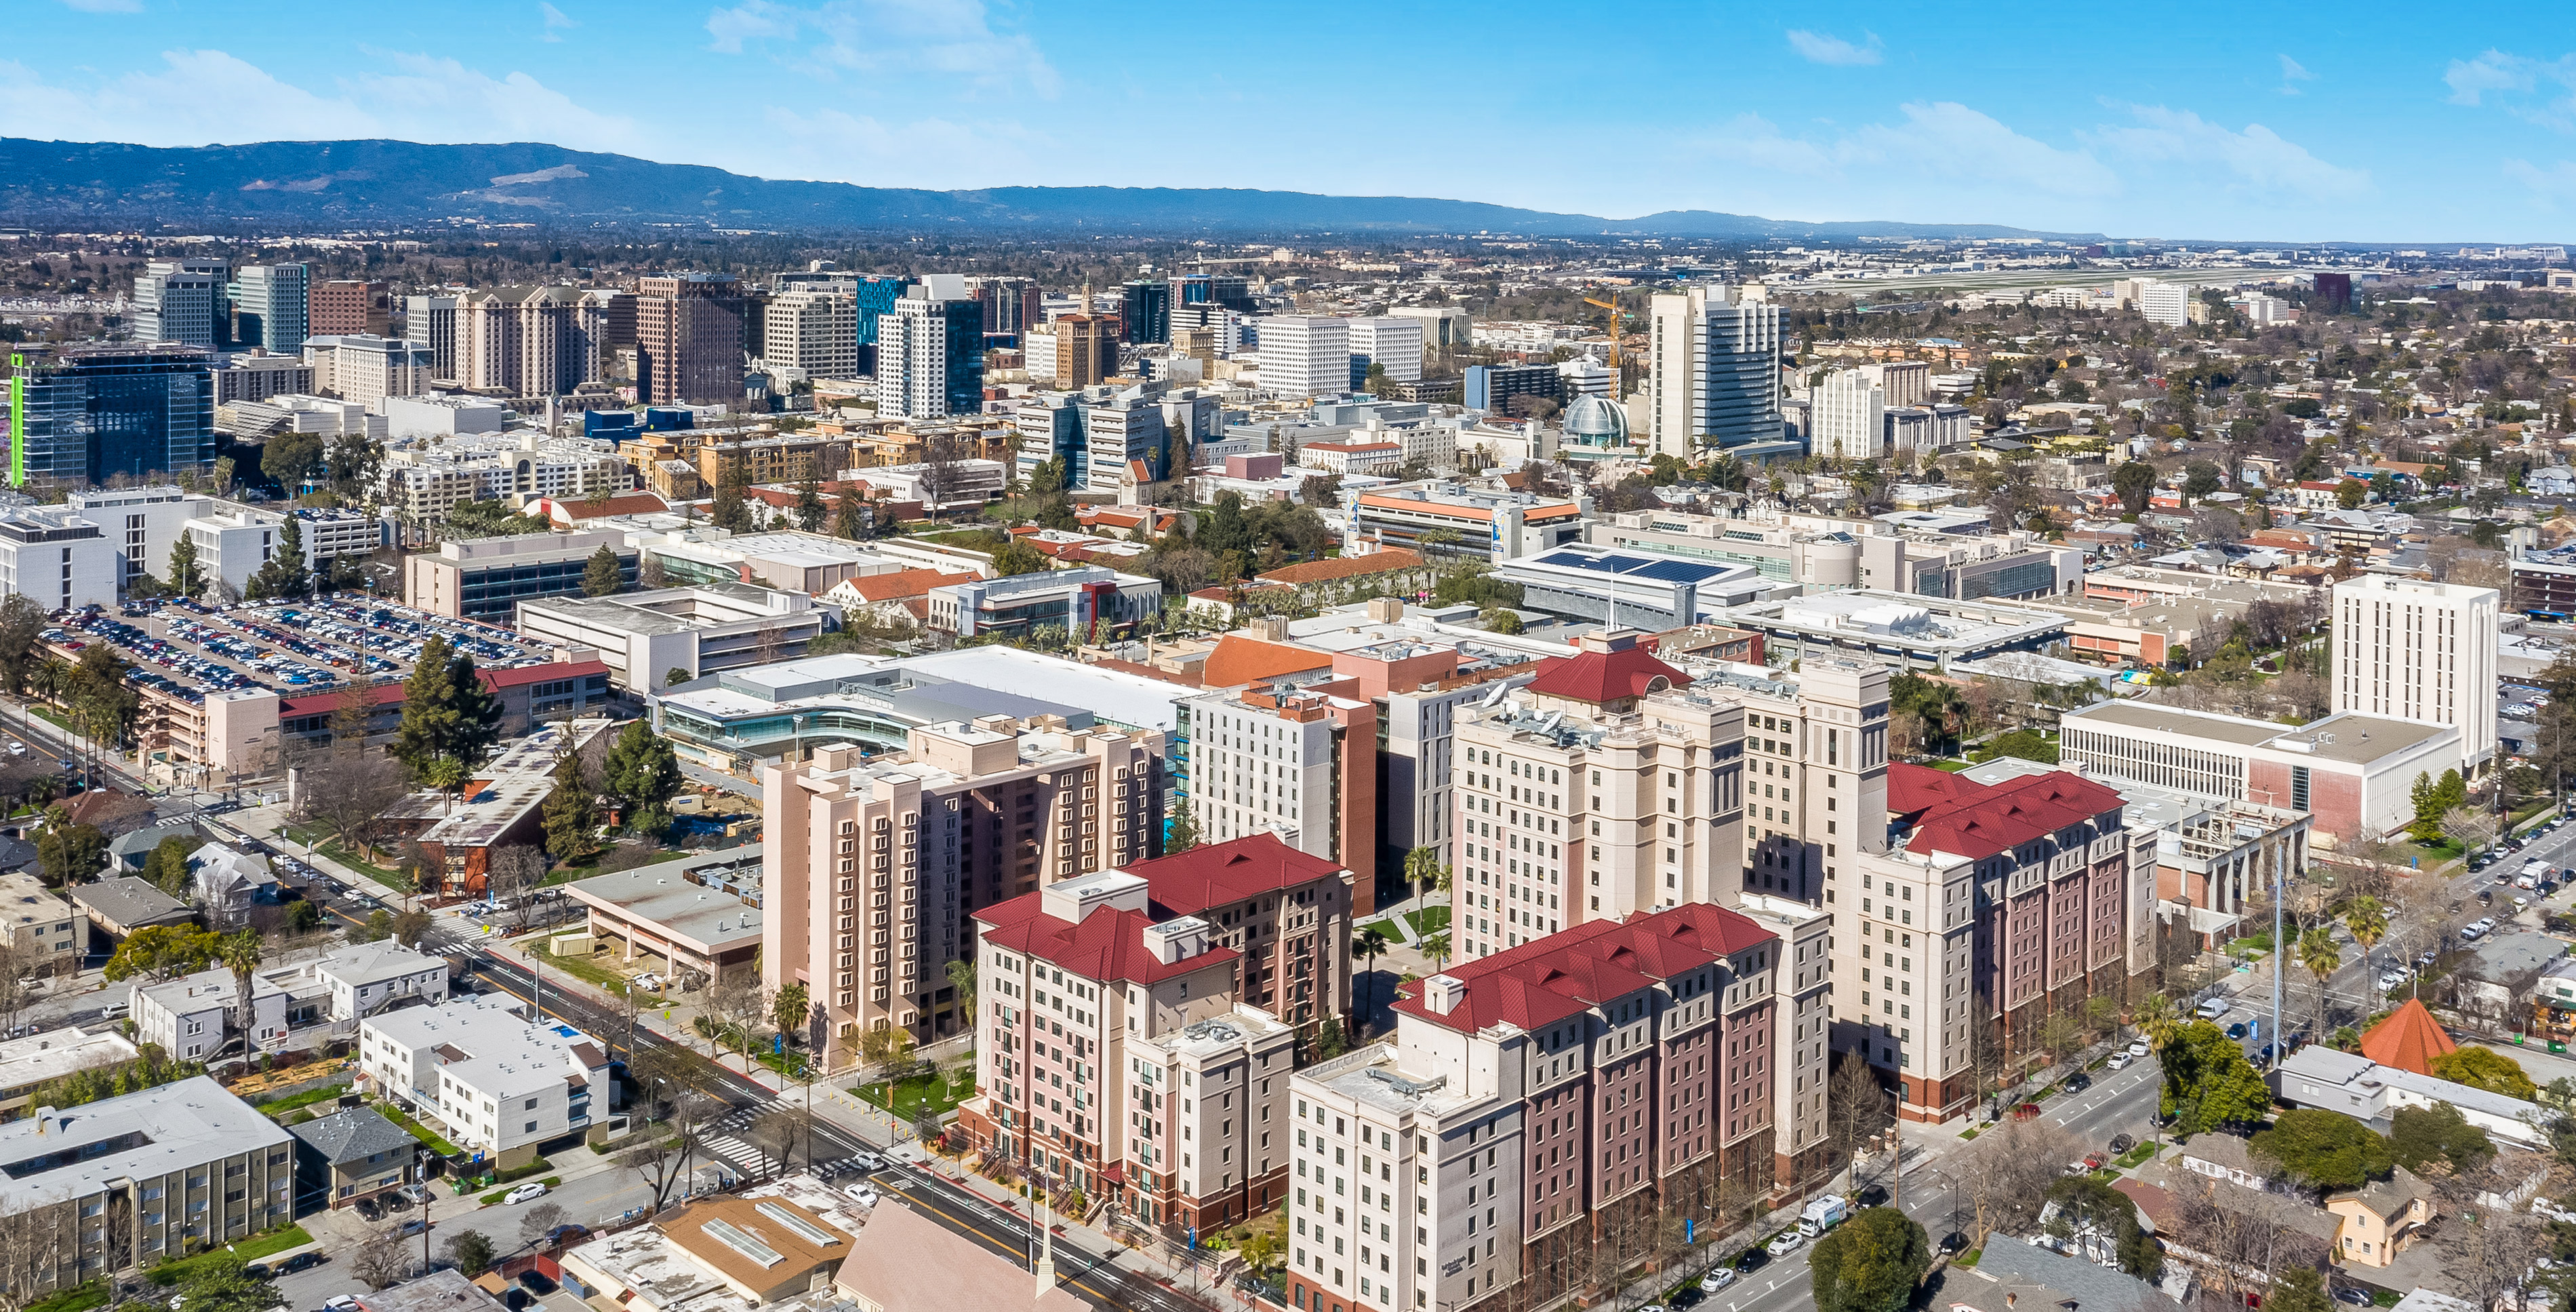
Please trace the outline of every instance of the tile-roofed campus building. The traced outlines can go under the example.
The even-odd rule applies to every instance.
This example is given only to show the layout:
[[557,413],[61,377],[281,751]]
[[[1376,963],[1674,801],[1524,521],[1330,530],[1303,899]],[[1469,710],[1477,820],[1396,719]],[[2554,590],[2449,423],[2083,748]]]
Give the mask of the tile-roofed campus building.
[[[1721,1198],[1783,1197],[1816,1146],[1783,1131],[1785,1103],[1814,1099],[1820,1114],[1799,1123],[1821,1143],[1825,1053],[1821,996],[1829,968],[1821,918],[1787,907],[1761,907],[1761,917],[1706,903],[1687,903],[1618,920],[1595,920],[1405,985],[1392,1039],[1301,1070],[1293,1080],[1288,1299],[1295,1308],[1397,1309],[1470,1306],[1506,1287],[1540,1305],[1591,1278],[1602,1245],[1626,1230],[1686,1218],[1709,1224]],[[1791,940],[1772,925],[1801,921]]]
[[[978,1093],[959,1108],[959,1124],[985,1149],[1096,1198],[1108,1193],[1153,1225],[1222,1225],[1268,1211],[1285,1192],[1285,1102],[1298,1031],[1268,1012],[1241,1003],[1237,985],[1245,953],[1220,941],[1211,922],[1194,915],[1159,913],[1148,877],[1112,869],[1061,882],[978,912]],[[1314,934],[1330,914],[1346,915],[1346,899],[1324,895],[1338,873],[1279,892],[1278,927],[1292,938]],[[1203,877],[1175,881],[1196,892],[1211,884]]]
[[[1309,678],[1286,678],[1235,691],[1208,694],[1185,703],[1191,727],[1188,794],[1199,830],[1212,841],[1267,833],[1354,871],[1354,911],[1365,914],[1375,908],[1378,859],[1378,709],[1351,678],[1320,675]],[[1331,655],[1315,652],[1316,660],[1329,666]]]
[[1186,851],[1126,866],[1124,872],[1146,879],[1152,912],[1159,917],[1195,917],[1207,922],[1216,943],[1242,952],[1237,985],[1241,1001],[1269,1012],[1309,1033],[1325,1021],[1345,1017],[1352,1004],[1348,947],[1353,921],[1355,873],[1335,862],[1292,848],[1273,834],[1260,834],[1225,842],[1202,844]]
[[1836,1048],[1862,1052],[1884,1077],[1902,1081],[1904,1118],[1936,1122],[1967,1114],[1974,1105],[1971,1027],[1986,1025],[2008,1053],[2034,1049],[2045,1017],[2097,995],[2124,996],[2130,977],[2151,969],[2157,829],[2127,823],[2120,793],[2071,771],[2049,771],[1989,784],[1925,767],[1897,762],[1886,767],[1886,833],[1825,865],[1824,908],[1836,917],[1838,938],[1858,949],[1837,954],[1834,987]]

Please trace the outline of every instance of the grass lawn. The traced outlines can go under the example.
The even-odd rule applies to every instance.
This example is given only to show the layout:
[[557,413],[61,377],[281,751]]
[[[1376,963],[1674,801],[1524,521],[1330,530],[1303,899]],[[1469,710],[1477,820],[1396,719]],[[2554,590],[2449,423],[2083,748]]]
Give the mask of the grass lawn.
[[628,991],[625,979],[586,956],[558,956],[548,953],[531,953],[530,958],[532,965],[554,968],[584,981],[600,986],[616,996],[622,996]]
[[265,1114],[271,1115],[304,1107],[316,1103],[336,1098],[350,1089],[350,1083],[342,1083],[325,1086],[254,1104]]
[[1450,926],[1451,907],[1436,905],[1415,910],[1406,914],[1417,934],[1424,936],[1445,932]]
[[290,1226],[234,1242],[229,1250],[215,1249],[189,1257],[163,1263],[153,1268],[149,1274],[155,1284],[170,1285],[182,1283],[197,1271],[231,1258],[248,1263],[288,1249],[313,1243],[312,1236],[300,1226]]
[[390,1103],[380,1102],[371,1105],[382,1114],[411,1133],[418,1140],[443,1156],[455,1156],[459,1151],[456,1146],[429,1131],[416,1120],[412,1118]]
[[[952,1082],[944,1071],[937,1075],[895,1083],[893,1111],[898,1115],[915,1116],[926,1110],[935,1113],[945,1113],[976,1093],[972,1072],[962,1072]],[[886,1084],[880,1081],[853,1087],[850,1091],[864,1101],[881,1108],[887,1107]]]
[[290,827],[283,831],[284,835],[347,868],[364,874],[399,894],[410,894],[413,890],[396,872],[367,862],[335,843],[320,840],[324,836],[309,829]]

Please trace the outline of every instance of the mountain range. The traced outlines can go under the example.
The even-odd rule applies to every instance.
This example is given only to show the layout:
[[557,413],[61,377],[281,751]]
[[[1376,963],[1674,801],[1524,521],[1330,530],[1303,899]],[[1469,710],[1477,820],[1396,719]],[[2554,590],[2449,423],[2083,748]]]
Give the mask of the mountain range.
[[1139,235],[1227,234],[1231,236],[1469,234],[1735,239],[1862,237],[2088,237],[1990,225],[1786,221],[1696,209],[1613,219],[1447,199],[1206,188],[1018,187],[947,191],[754,178],[714,168],[568,150],[540,143],[439,145],[390,140],[278,142],[181,148],[0,138],[0,221],[41,226],[100,221],[180,227],[331,230],[451,220],[535,223],[552,229],[660,225],[795,232],[1014,230],[1031,233],[1109,231]]

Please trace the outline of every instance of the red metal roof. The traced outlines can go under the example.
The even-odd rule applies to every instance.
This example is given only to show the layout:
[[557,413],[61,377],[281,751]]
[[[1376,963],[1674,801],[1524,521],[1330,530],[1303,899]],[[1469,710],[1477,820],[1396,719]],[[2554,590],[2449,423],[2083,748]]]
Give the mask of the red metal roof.
[[1528,689],[1535,694],[1562,697],[1597,704],[1647,695],[1658,677],[1670,688],[1688,687],[1694,680],[1665,663],[1641,645],[1610,651],[1582,651],[1572,656],[1544,660]]
[[1720,958],[1777,938],[1741,913],[1711,904],[1688,904],[1619,921],[1589,922],[1498,954],[1451,966],[1444,974],[1465,984],[1464,995],[1446,1015],[1431,1011],[1421,1000],[1422,982],[1414,981],[1392,1006],[1409,1017],[1471,1033],[1500,1022],[1530,1030],[1552,1024]]
[[1904,763],[1890,764],[1889,808],[1893,814],[1916,816],[1910,849],[1939,851],[1973,859],[1985,858],[2119,809],[2123,799],[2111,788],[2066,771],[2020,777],[1998,785],[1983,785],[1956,775]]
[[1211,908],[1228,905],[1260,894],[1298,888],[1324,878],[1342,878],[1346,869],[1331,860],[1296,850],[1268,832],[1205,846],[1124,867],[1127,873],[1146,879],[1151,900],[1174,915],[1199,915]]
[[1143,931],[1158,922],[1143,912],[1104,908],[1094,910],[1076,925],[1043,913],[1043,892],[1027,894],[976,912],[974,917],[986,927],[981,940],[1009,950],[1026,953],[1092,981],[1152,983],[1234,961],[1241,954],[1222,945],[1170,964],[1162,963],[1143,942]]

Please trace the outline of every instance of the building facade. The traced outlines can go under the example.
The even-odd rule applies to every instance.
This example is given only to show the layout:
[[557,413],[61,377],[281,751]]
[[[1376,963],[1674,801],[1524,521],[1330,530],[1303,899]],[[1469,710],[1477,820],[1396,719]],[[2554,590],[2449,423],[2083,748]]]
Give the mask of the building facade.
[[876,408],[881,418],[936,419],[979,414],[983,411],[983,336],[980,304],[968,297],[930,299],[930,287],[912,287],[878,322]]
[[2462,753],[2473,771],[2494,761],[2497,748],[2499,593],[2493,589],[2378,575],[2364,575],[2336,583],[2331,595],[2334,641],[2331,705],[2335,711],[2444,725],[2460,730]]
[[1780,441],[1784,432],[1780,382],[1781,316],[1778,307],[1761,301],[1733,299],[1725,287],[1694,287],[1680,293],[1655,295],[1650,310],[1650,365],[1647,390],[1650,451],[1686,460],[1698,460],[1707,449]]
[[1351,340],[1348,320],[1334,317],[1290,315],[1269,317],[1259,321],[1260,386],[1264,392],[1287,397],[1333,396],[1350,391]]
[[732,275],[692,273],[650,275],[639,279],[635,296],[638,400],[666,404],[732,404],[743,396],[743,299]]
[[215,446],[212,356],[192,347],[95,344],[67,347],[53,353],[12,352],[9,420],[11,484],[76,488],[98,485],[119,474],[136,481],[161,481],[173,475],[211,473]]
[[309,269],[301,263],[245,266],[235,271],[227,292],[233,323],[230,341],[238,347],[262,347],[279,354],[299,353],[309,332]]

